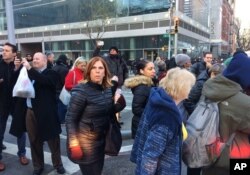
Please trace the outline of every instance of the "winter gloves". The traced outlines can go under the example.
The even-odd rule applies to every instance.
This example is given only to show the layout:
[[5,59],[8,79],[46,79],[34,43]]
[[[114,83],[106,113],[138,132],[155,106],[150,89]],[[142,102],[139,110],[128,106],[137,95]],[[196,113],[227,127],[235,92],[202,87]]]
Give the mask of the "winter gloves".
[[74,146],[69,148],[70,152],[71,159],[76,160],[80,160],[83,156],[83,152],[80,146],[78,145],[79,146]]

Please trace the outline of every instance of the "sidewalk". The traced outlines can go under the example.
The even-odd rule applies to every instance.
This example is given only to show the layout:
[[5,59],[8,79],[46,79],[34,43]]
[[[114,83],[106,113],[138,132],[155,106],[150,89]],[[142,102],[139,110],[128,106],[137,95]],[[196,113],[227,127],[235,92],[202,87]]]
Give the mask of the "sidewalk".
[[125,110],[127,109],[123,110],[121,113],[121,116],[120,121],[123,122],[123,125],[121,125],[121,129],[122,137],[124,140],[129,139],[131,139],[131,125],[132,117],[133,115],[131,110]]

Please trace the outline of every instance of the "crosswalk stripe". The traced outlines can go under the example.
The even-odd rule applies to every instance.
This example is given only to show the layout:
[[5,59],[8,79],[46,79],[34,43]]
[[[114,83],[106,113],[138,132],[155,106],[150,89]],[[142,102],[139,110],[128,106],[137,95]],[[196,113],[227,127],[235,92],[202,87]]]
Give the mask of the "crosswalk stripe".
[[123,109],[126,110],[132,110],[131,106],[127,106]]
[[[69,160],[67,156],[65,156],[61,155],[62,162],[66,171],[65,175],[68,175],[73,174],[79,171],[80,170],[78,164],[75,164]],[[2,151],[5,153],[13,155],[16,155],[17,151],[17,145],[15,144],[10,143],[6,142],[2,142],[6,145],[7,149]],[[53,166],[51,159],[51,153],[46,151],[44,151],[44,157],[45,163]],[[132,145],[126,145],[121,147],[120,153],[127,152],[132,150]],[[31,160],[31,152],[29,147],[26,147],[26,157]],[[48,175],[52,175],[56,174],[56,170],[51,171],[53,172],[48,173]],[[67,137],[61,134],[59,138],[66,139],[66,138]]]
[[[79,170],[79,166],[76,164],[75,164],[68,159],[69,158],[65,156],[61,156],[62,162],[66,171],[68,174],[69,175],[75,173]],[[6,144],[7,149],[2,152],[4,152],[13,155],[17,155],[14,153],[17,153],[17,145],[12,143],[4,142],[5,146]],[[44,151],[44,159],[46,164],[53,165],[51,159],[51,153],[49,152]],[[30,148],[26,147],[26,154],[27,158],[31,159],[31,153]],[[54,171],[53,171],[48,174],[53,175],[50,173],[54,173]]]

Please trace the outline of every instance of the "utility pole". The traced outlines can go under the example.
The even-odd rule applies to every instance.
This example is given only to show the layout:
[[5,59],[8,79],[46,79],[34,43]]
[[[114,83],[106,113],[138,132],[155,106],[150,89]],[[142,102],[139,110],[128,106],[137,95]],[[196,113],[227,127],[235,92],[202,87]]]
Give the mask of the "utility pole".
[[[177,55],[178,45],[178,32],[175,32],[174,39],[174,55],[176,56]],[[175,14],[177,18],[178,16],[178,10],[179,4],[178,0],[175,0]]]
[[212,24],[211,17],[211,0],[209,0],[208,4],[209,2],[208,7],[208,19],[209,33],[209,51],[212,52],[211,47],[211,22]]
[[172,0],[170,2],[169,18],[169,28],[168,37],[169,35],[168,40],[168,58],[170,61],[171,54],[170,56],[171,52],[171,33],[172,19],[172,12],[173,8],[172,10],[173,5],[172,2],[173,4]]
[[15,33],[14,21],[13,12],[13,5],[12,0],[5,0],[6,15],[7,23],[8,39],[8,40],[10,43],[15,45],[16,44]]

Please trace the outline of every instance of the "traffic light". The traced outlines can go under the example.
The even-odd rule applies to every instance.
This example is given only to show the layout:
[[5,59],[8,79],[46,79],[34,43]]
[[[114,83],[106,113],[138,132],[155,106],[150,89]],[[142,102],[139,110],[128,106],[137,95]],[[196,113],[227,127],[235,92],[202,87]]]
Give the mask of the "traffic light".
[[179,18],[175,18],[174,21],[174,33],[178,33],[179,22]]
[[165,45],[160,49],[163,51],[167,51],[168,50],[168,46],[166,45]]

